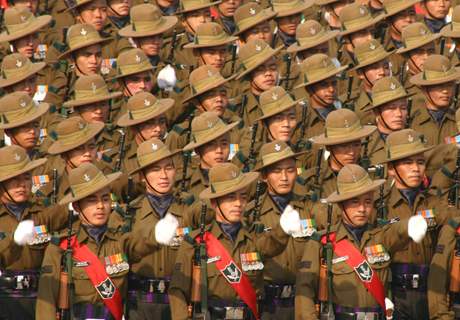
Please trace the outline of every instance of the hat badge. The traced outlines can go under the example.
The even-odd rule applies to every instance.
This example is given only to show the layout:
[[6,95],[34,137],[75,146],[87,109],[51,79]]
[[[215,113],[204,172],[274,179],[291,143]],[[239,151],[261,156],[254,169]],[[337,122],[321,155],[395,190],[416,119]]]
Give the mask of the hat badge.
[[279,144],[275,144],[274,148],[275,150],[275,151],[279,152],[281,150],[281,146]]
[[362,7],[360,7],[359,10],[360,15],[362,16],[366,14],[366,10]]
[[207,124],[208,128],[212,128],[213,127],[213,123],[210,121],[208,121]]
[[17,60],[16,61],[16,66],[17,68],[21,68],[23,63],[21,62],[23,61]]
[[328,66],[328,62],[327,59],[323,59],[322,63],[323,67],[327,67]]
[[22,22],[25,22],[27,19],[25,16],[21,15],[20,18]]
[[237,176],[237,172],[236,171],[232,171],[231,174],[233,178],[236,178]]
[[414,138],[410,133],[407,138],[408,142],[412,143],[414,140]]
[[91,178],[88,174],[84,174],[83,179],[87,182],[88,182],[92,179]]
[[80,32],[81,35],[86,36],[87,34],[87,32],[83,27]]
[[375,44],[374,43],[370,43],[369,48],[371,50],[375,50],[376,48]]
[[256,51],[260,52],[262,50],[261,46],[257,45],[256,44],[255,49]]
[[256,13],[256,12],[255,8],[250,8],[249,11],[250,15],[255,15]]
[[272,98],[273,100],[277,100],[278,98],[278,94],[274,92],[272,95]]
[[208,70],[207,73],[209,77],[212,77],[214,75],[212,71],[213,70]]
[[93,93],[96,93],[97,86],[96,85],[93,81],[91,84],[91,86]]
[[158,150],[158,145],[154,143],[152,143],[152,150],[154,151]]
[[21,160],[21,156],[17,153],[14,154],[14,158],[16,161],[20,161]]
[[78,126],[80,130],[84,129],[85,125],[83,122],[79,122],[78,125]]
[[144,99],[144,106],[148,107],[149,105],[150,107],[151,103],[148,99]]
[[395,90],[396,88],[396,84],[392,82],[390,84],[390,88],[391,90]]
[[138,55],[136,55],[135,58],[136,62],[138,62],[138,64],[141,60],[140,56]]
[[446,65],[444,63],[443,65],[441,65],[442,70],[445,74],[448,70],[448,69]]
[[422,36],[426,34],[426,30],[423,28],[421,28],[420,31],[420,35],[422,35]]
[[349,124],[347,118],[346,120],[345,118],[344,123],[345,128],[349,128]]
[[312,27],[312,28],[309,29],[311,35],[315,35],[316,33],[316,29]]

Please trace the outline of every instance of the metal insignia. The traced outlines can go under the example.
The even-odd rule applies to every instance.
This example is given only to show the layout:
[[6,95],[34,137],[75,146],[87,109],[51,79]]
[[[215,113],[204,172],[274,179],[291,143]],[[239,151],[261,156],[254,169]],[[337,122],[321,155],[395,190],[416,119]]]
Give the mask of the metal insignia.
[[349,128],[349,124],[347,118],[346,120],[345,118],[344,123],[345,128]]
[[84,174],[83,179],[87,182],[89,182],[91,179],[89,175],[88,174]]
[[257,51],[261,51],[262,50],[261,46],[257,45],[255,47],[256,52]]
[[239,283],[241,278],[242,273],[241,271],[236,264],[232,261],[221,271],[223,275],[229,283]]
[[154,151],[158,150],[158,145],[154,143],[152,143],[152,150]]
[[313,28],[309,28],[311,29],[309,30],[311,35],[315,35],[316,33],[316,29],[312,27]]
[[207,73],[209,77],[212,77],[214,75],[212,71],[213,70],[208,70]]
[[97,86],[96,86],[94,82],[93,83],[92,81],[91,86],[93,93],[96,93]]
[[274,146],[275,150],[276,151],[280,151],[281,150],[281,146],[279,144],[275,144],[275,148]]
[[365,15],[366,14],[366,10],[362,7],[359,8],[360,15]]
[[22,22],[26,22],[27,18],[27,17],[21,15],[20,18]]
[[17,161],[20,161],[21,160],[21,156],[19,154],[15,153],[14,155],[14,159]]
[[144,99],[144,104],[146,107],[150,106],[151,102],[147,99]]
[[396,88],[396,83],[395,85],[392,81],[390,84],[390,88],[391,90],[395,90]]
[[272,94],[272,99],[275,100],[279,99],[278,98],[278,95],[275,93]]
[[236,178],[237,176],[237,172],[236,171],[232,171],[231,175],[232,175],[233,178]]
[[26,107],[27,104],[25,104],[27,103],[23,100],[20,101],[20,106],[22,107]]
[[86,36],[87,34],[87,32],[83,27],[80,32],[81,35]]
[[136,62],[138,62],[138,64],[141,60],[140,56],[138,55],[136,55],[135,58]]
[[427,33],[425,29],[423,28],[421,28],[420,31],[420,35],[422,35],[422,36],[426,34]]
[[251,15],[255,15],[256,14],[256,10],[254,8],[250,8],[249,11],[249,12]]
[[22,61],[18,60],[16,60],[16,67],[18,68],[22,67],[22,63],[23,65]]
[[96,287],[97,290],[102,299],[109,299],[113,298],[114,295],[116,290],[114,285],[110,278],[108,276],[105,280],[98,285]]
[[213,127],[213,123],[209,121],[208,122],[207,124],[208,128],[212,128]]
[[373,270],[372,269],[369,265],[367,261],[364,261],[356,267],[354,268],[356,273],[363,282],[370,282],[372,278],[373,274]]
[[376,48],[375,44],[374,43],[370,43],[370,44],[369,46],[370,50],[375,50]]
[[410,133],[407,138],[408,142],[412,143],[414,140],[414,138]]
[[85,128],[85,124],[83,122],[79,122],[78,125],[78,126],[80,130]]

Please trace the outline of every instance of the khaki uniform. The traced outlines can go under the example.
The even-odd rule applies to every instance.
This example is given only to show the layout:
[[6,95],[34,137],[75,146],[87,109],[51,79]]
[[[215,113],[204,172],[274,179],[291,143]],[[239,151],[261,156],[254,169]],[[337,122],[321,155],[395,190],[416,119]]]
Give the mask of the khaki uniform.
[[377,130],[369,137],[368,148],[368,156],[370,160],[370,163],[373,165],[381,164],[386,158],[385,151],[385,142],[382,137],[381,133]]
[[361,86],[359,91],[360,93],[354,103],[354,110],[360,119],[362,124],[375,124],[375,117],[373,113],[373,112],[368,109],[372,102],[369,96],[369,93],[366,92],[362,86]]
[[303,173],[299,176],[298,181],[301,185],[307,186],[307,189],[316,193],[317,200],[324,198],[328,196],[336,189],[337,185],[336,178],[336,174],[331,168],[327,160],[323,160],[321,164],[320,173],[318,177],[316,176],[317,168],[312,168],[308,169]]

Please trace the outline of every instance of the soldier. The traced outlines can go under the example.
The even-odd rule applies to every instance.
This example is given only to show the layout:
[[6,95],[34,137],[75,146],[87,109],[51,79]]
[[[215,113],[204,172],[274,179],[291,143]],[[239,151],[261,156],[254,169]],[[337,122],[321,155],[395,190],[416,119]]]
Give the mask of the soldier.
[[454,208],[448,208],[446,203],[428,190],[428,182],[425,175],[425,153],[433,148],[427,147],[423,141],[422,136],[412,129],[404,129],[391,133],[386,140],[385,149],[388,174],[394,181],[391,189],[385,199],[387,216],[379,217],[384,220],[399,219],[405,219],[412,216],[419,215],[423,216],[428,224],[428,235],[421,244],[411,243],[401,251],[393,255],[391,264],[393,301],[395,305],[395,317],[405,319],[428,319],[427,284],[427,280],[430,263],[436,248],[436,238],[440,227],[447,222],[449,218],[458,215],[458,210]]
[[[373,39],[354,46],[354,54],[355,64],[352,70],[356,72],[361,83],[359,87],[359,93],[354,102],[354,110],[363,123],[369,124],[372,123],[373,125],[375,120],[370,112],[368,112],[368,108],[371,104],[371,100],[370,95],[375,82],[384,77],[389,75],[391,71],[391,67],[389,63],[389,57],[393,54],[383,48],[379,41]],[[348,97],[344,100],[348,102],[350,97]]]
[[432,0],[424,0],[421,2],[421,6],[424,10],[424,22],[433,33],[439,33],[442,28],[447,24],[446,19],[449,12],[451,8],[451,1],[449,0],[442,1]]
[[460,6],[457,5],[453,8],[452,13],[452,19],[451,23],[443,27],[440,32],[445,39],[445,48],[441,48],[440,54],[443,54],[450,58],[452,65],[456,66],[460,64],[460,57],[459,59],[460,51],[460,47],[457,42],[460,35],[458,31],[458,26],[460,22]]
[[140,143],[137,153],[137,159],[138,167],[129,175],[138,174],[145,183],[145,194],[135,200],[129,207],[134,212],[133,216],[134,220],[132,231],[136,233],[147,225],[154,226],[167,214],[175,216],[179,223],[174,240],[168,245],[145,257],[139,262],[132,265],[129,281],[129,290],[128,294],[130,305],[130,319],[171,319],[168,297],[168,289],[179,246],[184,238],[191,230],[191,224],[190,217],[186,215],[185,207],[191,204],[193,196],[182,200],[174,196],[174,181],[176,173],[173,157],[179,151],[171,152],[157,137]]
[[263,7],[257,3],[252,1],[240,6],[235,12],[234,17],[236,28],[234,35],[239,37],[240,43],[241,46],[247,43],[251,40],[257,39],[265,41],[270,47],[273,43],[273,31],[270,23],[277,14],[271,8],[263,9]]
[[395,77],[385,77],[375,82],[371,95],[372,101],[371,105],[365,110],[371,111],[374,117],[377,129],[369,138],[368,147],[368,154],[371,164],[376,166],[386,159],[384,148],[386,138],[390,133],[406,128],[408,121],[409,114],[408,105],[408,94]]
[[410,78],[410,82],[419,87],[423,95],[420,100],[414,99],[414,107],[412,112],[413,116],[411,120],[411,128],[423,134],[430,145],[442,144],[445,138],[456,132],[456,127],[455,118],[453,110],[456,110],[456,82],[460,77],[460,71],[453,67],[447,57],[440,55],[431,55],[426,60],[423,67],[423,71]]
[[35,310],[35,302],[37,294],[38,279],[45,249],[51,237],[51,233],[59,230],[65,226],[66,216],[64,208],[60,206],[46,208],[38,204],[32,196],[31,190],[32,184],[31,171],[45,164],[46,159],[42,158],[31,161],[25,150],[17,145],[0,148],[0,182],[1,186],[0,197],[0,232],[11,234],[17,229],[18,233],[13,235],[18,244],[27,245],[23,247],[12,246],[11,250],[19,250],[14,253],[15,257],[2,266],[2,276],[7,281],[6,287],[2,288],[2,293],[0,301],[0,307],[2,311],[1,317],[5,319],[34,319]]
[[318,0],[314,3],[320,7],[320,14],[319,21],[323,26],[329,30],[340,31],[341,27],[341,23],[339,17],[341,12],[346,5],[351,3],[353,1],[347,0]]
[[326,125],[323,134],[317,136],[312,138],[313,143],[320,146],[325,146],[328,153],[327,157],[319,157],[324,154],[321,150],[316,160],[315,166],[305,171],[301,176],[301,184],[305,185],[315,194],[314,199],[316,201],[330,195],[335,189],[337,173],[347,164],[357,164],[368,156],[364,154],[361,158],[362,150],[362,140],[371,135],[377,128],[372,125],[362,125],[358,117],[353,111],[346,109],[339,109],[330,113],[326,119]]
[[217,12],[217,17],[215,18],[215,22],[219,23],[227,34],[233,34],[236,30],[236,25],[234,19],[234,15],[236,11],[242,4],[242,0],[223,0],[215,7]]
[[[59,203],[71,207],[69,218],[73,217],[73,212],[78,213],[78,221],[53,240],[52,244],[47,248],[43,262],[43,271],[40,278],[36,315],[36,319],[53,319],[57,315],[78,319],[98,318],[111,319],[123,319],[123,299],[126,293],[130,263],[139,261],[143,256],[160,249],[160,245],[169,243],[174,237],[178,223],[174,215],[168,214],[154,225],[146,225],[135,233],[127,233],[117,226],[110,223],[112,204],[110,186],[114,184],[121,175],[121,172],[105,175],[93,164],[87,163],[69,172],[69,181],[71,190]],[[60,305],[59,297],[67,299],[67,306]],[[61,275],[63,270],[69,274],[63,280]]]
[[400,68],[398,76],[399,76],[399,80],[410,94],[418,93],[420,92],[417,87],[412,84],[409,80],[410,77],[415,75],[422,71],[424,63],[429,56],[435,53],[435,42],[440,36],[440,34],[433,34],[423,23],[415,22],[403,29],[402,34],[402,45],[396,52],[396,54],[401,54],[405,63]]
[[254,39],[245,44],[239,51],[239,61],[237,69],[239,71],[236,80],[244,82],[238,88],[241,95],[241,103],[238,110],[234,110],[243,120],[246,125],[251,125],[262,115],[260,109],[258,102],[261,93],[268,90],[276,85],[279,77],[279,72],[275,55],[281,50],[281,47],[274,50],[264,41],[259,39]]
[[[206,314],[209,310],[211,319],[258,319],[257,297],[263,293],[263,272],[265,259],[278,255],[285,247],[289,239],[288,235],[300,231],[300,224],[299,213],[289,206],[284,210],[274,228],[269,232],[257,235],[254,230],[245,228],[242,224],[243,215],[247,202],[247,196],[246,191],[249,185],[255,182],[259,174],[253,172],[244,174],[233,164],[227,163],[215,166],[209,171],[210,186],[199,194],[201,199],[210,201],[212,209],[216,212],[216,218],[211,224],[206,226],[202,223],[199,231],[190,232],[190,236],[196,242],[204,245],[202,254],[212,259],[209,264],[202,257],[200,269],[204,274],[202,283],[204,287],[200,298],[190,294],[192,289],[196,290],[198,283],[192,280],[192,265],[200,265],[194,258],[195,254],[192,244],[184,241],[179,249],[169,290],[169,294],[173,319],[186,319],[194,316],[199,312]],[[201,311],[199,306],[201,301]]]
[[119,30],[123,28],[130,23],[130,10],[133,0],[109,0],[107,3],[107,12],[108,18],[113,26]]
[[253,209],[249,211],[248,223],[256,226],[256,232],[270,232],[275,228],[281,214],[288,205],[299,212],[303,229],[290,240],[286,248],[281,254],[266,261],[264,270],[265,290],[265,298],[262,304],[262,319],[294,319],[294,302],[296,271],[303,253],[306,239],[315,232],[316,224],[309,210],[310,205],[307,197],[295,193],[294,187],[297,175],[296,158],[302,153],[294,153],[290,147],[284,141],[276,140],[262,146],[258,164],[255,169],[261,173],[261,180],[257,181],[259,190],[267,188],[264,192],[256,192]]
[[[392,256],[414,242],[421,242],[427,229],[427,224],[422,217],[416,216],[389,223],[382,227],[374,228],[371,223],[374,193],[386,180],[372,180],[364,169],[355,164],[348,164],[341,169],[338,175],[336,189],[327,199],[328,205],[337,204],[341,210],[341,217],[339,223],[333,226],[329,223],[326,230],[312,236],[304,253],[297,276],[296,289],[296,319],[316,319],[321,318],[336,319],[384,319],[391,316],[392,302],[386,297],[390,276],[389,268]],[[320,304],[318,313],[316,306],[317,300]]]

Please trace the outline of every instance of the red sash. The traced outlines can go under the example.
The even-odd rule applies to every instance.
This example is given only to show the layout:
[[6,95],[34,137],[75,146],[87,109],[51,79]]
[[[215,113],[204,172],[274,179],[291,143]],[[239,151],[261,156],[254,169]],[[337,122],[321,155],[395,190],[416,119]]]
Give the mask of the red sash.
[[[358,278],[382,308],[384,312],[386,311],[385,302],[385,291],[383,285],[375,271],[373,270],[359,250],[349,241],[346,238],[336,242],[336,234],[334,233],[329,234],[329,238],[332,244],[334,253],[340,257],[349,256],[345,261],[355,272]],[[326,236],[322,236],[322,243],[326,245]]]
[[[97,256],[85,245],[79,244],[75,236],[71,237],[72,255],[73,259],[79,262],[88,262],[86,266],[83,267],[96,290],[102,299],[102,301],[116,320],[121,320],[123,315],[123,309],[121,295],[118,289],[107,274],[104,266]],[[67,250],[67,239],[65,239],[61,242],[60,246],[63,250]]]
[[[206,244],[207,253],[209,257],[220,257],[220,259],[215,262],[217,268],[243,301],[250,308],[256,319],[260,319],[257,307],[257,300],[256,293],[250,282],[249,278],[241,270],[226,249],[216,237],[211,232],[206,232],[204,236],[204,240]],[[196,241],[200,242],[199,236]]]

